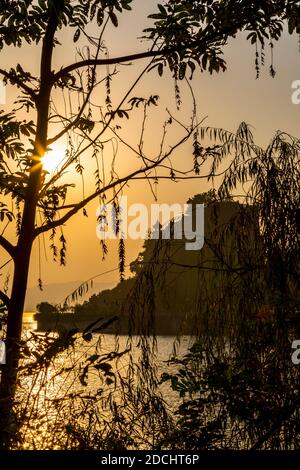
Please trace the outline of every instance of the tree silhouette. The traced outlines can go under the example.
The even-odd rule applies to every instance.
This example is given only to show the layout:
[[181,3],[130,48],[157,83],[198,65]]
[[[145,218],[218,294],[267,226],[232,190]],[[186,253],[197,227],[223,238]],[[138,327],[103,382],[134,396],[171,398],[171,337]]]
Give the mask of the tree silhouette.
[[[145,109],[157,103],[157,97],[129,100],[136,85],[148,70],[155,67],[161,75],[167,66],[172,72],[175,80],[180,80],[193,73],[196,67],[211,73],[226,69],[222,54],[223,46],[240,31],[247,31],[249,40],[256,46],[256,67],[259,71],[259,55],[257,48],[281,38],[283,20],[287,20],[290,32],[299,31],[300,19],[296,1],[187,1],[177,2],[170,0],[159,6],[157,12],[151,15],[155,25],[144,32],[150,46],[145,52],[110,58],[103,40],[104,33],[109,22],[118,27],[118,15],[131,8],[132,0],[75,0],[24,0],[18,1],[2,0],[0,8],[0,47],[3,52],[12,47],[22,47],[25,43],[38,45],[40,49],[40,73],[35,76],[19,64],[9,69],[0,69],[0,73],[6,82],[21,92],[10,112],[0,114],[0,188],[4,198],[0,208],[1,222],[15,223],[18,238],[15,244],[1,234],[0,244],[14,263],[14,270],[10,295],[1,291],[1,301],[7,308],[6,330],[7,364],[2,368],[0,398],[2,446],[9,445],[10,430],[13,425],[11,412],[16,386],[23,312],[29,266],[33,243],[43,233],[50,232],[51,248],[55,257],[59,255],[62,265],[65,259],[66,242],[62,231],[59,240],[61,247],[59,253],[55,244],[56,230],[85,208],[88,203],[98,197],[105,201],[105,195],[111,190],[115,196],[128,181],[140,178],[151,178],[152,170],[164,165],[171,171],[169,159],[177,148],[193,135],[197,125],[195,120],[183,130],[182,136],[167,150],[163,149],[155,158],[146,156],[140,146],[137,151],[136,169],[121,177],[111,168],[111,181],[105,182],[101,177],[100,155],[108,140],[119,135],[115,120],[128,118],[141,104]],[[96,190],[75,203],[66,202],[71,182],[59,182],[66,170],[73,164],[80,175],[85,175],[82,160],[85,155],[96,164]],[[149,61],[140,75],[130,88],[125,91],[119,105],[113,107],[110,95],[110,84],[115,72],[108,68],[113,65],[149,58]],[[81,53],[81,60],[53,71],[53,59],[56,48],[60,46],[57,34],[72,29],[75,44],[82,35],[89,46],[88,52]],[[68,141],[64,164],[50,177],[43,167],[43,158],[51,146],[64,136]],[[53,96],[59,91],[79,99],[79,109],[61,112]],[[93,108],[92,97],[96,88],[102,85],[106,88],[106,102]],[[92,22],[96,28],[98,37],[93,37],[86,29]],[[19,120],[18,111],[28,110],[29,119]],[[61,128],[52,136],[53,122]],[[14,210],[8,209],[7,201],[13,202]],[[172,117],[164,125],[171,125]],[[271,63],[271,75],[275,71]]]

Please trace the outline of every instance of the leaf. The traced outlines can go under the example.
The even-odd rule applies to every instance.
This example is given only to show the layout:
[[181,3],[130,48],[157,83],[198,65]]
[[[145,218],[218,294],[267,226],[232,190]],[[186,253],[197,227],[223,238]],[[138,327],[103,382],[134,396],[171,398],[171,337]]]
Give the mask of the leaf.
[[87,386],[88,370],[88,366],[85,366],[82,372],[79,376],[80,383],[84,386]]
[[89,342],[91,341],[93,337],[92,333],[87,333],[83,335],[83,337],[84,341]]
[[166,10],[163,5],[159,4],[157,5],[160,11],[165,18],[167,15]]
[[77,42],[80,36],[81,32],[79,28],[75,31],[74,37],[73,39],[74,43]]
[[184,62],[183,61],[180,65],[179,70],[179,79],[182,80],[185,78],[186,70],[186,66],[188,65]]
[[190,78],[189,76],[190,80],[192,80],[194,72],[196,68],[196,66],[194,62],[190,61],[189,60],[188,65],[191,71]]
[[118,27],[118,21],[117,17],[113,11],[110,11],[109,14],[109,16],[112,22],[115,27]]
[[104,18],[104,11],[101,9],[99,9],[97,15],[97,22],[98,26],[101,26],[103,22]]
[[128,115],[127,111],[119,109],[120,110],[115,111],[119,118],[127,117],[125,118],[129,119],[129,115]]

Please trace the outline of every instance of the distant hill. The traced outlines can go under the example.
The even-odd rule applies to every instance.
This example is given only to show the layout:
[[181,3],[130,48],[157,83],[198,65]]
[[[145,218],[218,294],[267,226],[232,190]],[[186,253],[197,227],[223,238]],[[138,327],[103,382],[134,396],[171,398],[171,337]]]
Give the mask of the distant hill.
[[[214,333],[229,334],[231,330],[231,325],[256,315],[256,307],[249,312],[245,310],[245,300],[248,290],[248,283],[245,277],[245,273],[261,286],[263,282],[249,266],[257,265],[262,256],[259,235],[256,207],[240,204],[231,200],[219,201],[214,199],[213,194],[205,193],[193,197],[187,202],[193,205],[193,211],[173,223],[174,234],[182,232],[180,238],[145,240],[143,250],[131,265],[132,277],[114,287],[90,296],[89,300],[77,305],[74,312],[63,313],[56,315],[39,314],[36,318],[40,331],[62,327],[69,329],[78,328],[82,330],[94,322],[108,322],[113,316],[118,318],[113,324],[109,324],[105,331],[111,333],[128,334],[129,330],[135,334],[143,334],[153,330],[160,335],[175,335],[180,331],[185,334],[205,333],[209,330]],[[204,245],[201,249],[187,251],[185,234],[182,230],[187,227],[191,236],[191,227],[196,225],[196,204],[205,204]]]
[[[55,304],[60,303],[70,294],[83,283],[79,280],[66,283],[56,283],[44,285],[42,291],[37,287],[28,288],[26,297],[25,306],[25,311],[35,311],[37,304],[41,302],[47,302]],[[88,299],[92,294],[96,294],[105,289],[109,289],[115,286],[115,283],[103,282],[99,283],[94,283],[93,287],[81,298],[77,301],[81,302]]]

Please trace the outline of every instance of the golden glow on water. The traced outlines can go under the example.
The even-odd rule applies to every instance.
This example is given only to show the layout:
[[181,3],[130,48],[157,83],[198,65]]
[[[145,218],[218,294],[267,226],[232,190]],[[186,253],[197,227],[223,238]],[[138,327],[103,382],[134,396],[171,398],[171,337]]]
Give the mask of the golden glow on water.
[[24,312],[23,315],[23,326],[27,329],[35,330],[37,325],[36,321],[34,320],[34,316],[35,312],[34,311],[30,311],[28,312]]
[[[128,337],[124,336],[119,337],[117,341],[115,336],[110,334],[104,335],[94,334],[92,341],[88,343],[79,337],[77,338],[76,347],[65,350],[56,356],[54,360],[35,370],[34,375],[26,374],[21,378],[20,399],[25,404],[28,420],[24,420],[22,431],[23,440],[21,448],[31,450],[62,450],[60,442],[64,443],[66,426],[72,426],[72,416],[81,417],[80,425],[89,429],[89,412],[86,414],[88,399],[92,396],[97,396],[92,409],[92,413],[100,417],[96,422],[98,432],[101,433],[104,425],[110,421],[110,395],[114,393],[114,399],[118,402],[120,386],[119,381],[116,389],[114,383],[106,384],[102,371],[87,374],[85,385],[80,379],[83,369],[88,362],[88,358],[96,354],[105,355],[115,350],[124,351],[127,346]],[[174,369],[167,363],[173,350],[174,337],[157,337],[157,354],[156,361],[160,374]],[[118,376],[125,378],[130,362],[127,354],[111,362],[114,372],[118,371]],[[171,409],[177,405],[177,394],[170,389],[165,383],[160,386],[164,397]],[[139,337],[133,337],[132,352],[137,362],[140,354],[139,343]],[[191,337],[183,337],[178,354],[186,353],[191,341]],[[28,345],[38,354],[44,354],[35,341]],[[26,312],[26,317],[30,317],[33,312]],[[137,420],[136,427],[140,425]]]
[[28,312],[24,312],[23,315],[23,320],[27,322],[29,322],[34,321],[34,317],[33,319],[35,313],[34,311],[30,311]]

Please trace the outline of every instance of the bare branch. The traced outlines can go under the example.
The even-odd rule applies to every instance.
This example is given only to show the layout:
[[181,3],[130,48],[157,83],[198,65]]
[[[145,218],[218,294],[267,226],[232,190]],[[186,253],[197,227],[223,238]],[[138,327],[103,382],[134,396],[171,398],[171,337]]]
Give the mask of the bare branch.
[[11,257],[10,259],[5,262],[5,263],[0,266],[0,271],[4,268],[10,263],[12,262],[10,261],[13,261]]
[[153,49],[139,53],[112,58],[98,59],[86,59],[70,65],[63,68],[53,76],[53,81],[54,83],[66,75],[80,68],[93,65],[111,65],[134,61],[147,58],[153,58],[163,56],[167,56],[173,53],[195,48],[198,53],[204,53],[211,42],[216,42],[222,38],[215,33],[201,39],[203,43],[200,46],[200,38],[189,43],[180,45],[177,44],[171,47],[153,50]]
[[62,217],[43,226],[36,228],[35,233],[35,237],[47,231],[62,225],[68,221],[72,217],[98,196],[109,190],[114,188],[119,185],[123,184],[133,179],[139,175],[148,172],[157,167],[174,152],[175,148],[176,149],[189,139],[195,130],[194,128],[191,128],[184,137],[171,147],[169,151],[163,155],[160,159],[156,160],[153,164],[139,169],[124,177],[113,181],[109,184],[85,198]]
[[1,235],[0,236],[0,246],[2,246],[13,259],[15,255],[15,248],[6,238]]
[[[96,73],[96,64],[94,64],[92,70],[92,78],[91,83],[83,103],[79,111],[73,121],[70,121],[68,125],[55,136],[54,137],[49,139],[46,145],[50,145],[58,140],[64,135],[70,131],[70,130],[78,125],[91,96],[92,93],[95,87]],[[100,40],[99,43],[97,47],[96,59],[93,60],[97,60],[98,55],[99,55],[101,43],[100,44]]]
[[168,175],[157,175],[153,176],[146,176],[138,177],[140,176],[134,177],[133,176],[132,180],[140,180],[144,179],[153,180],[167,179],[167,180],[175,182],[178,180],[183,180],[202,179],[209,179],[207,178],[211,175],[184,176],[176,176],[173,178],[172,178]]
[[[40,194],[40,199],[44,196],[48,188],[56,181],[57,181],[64,172],[68,167],[70,165],[90,148],[95,144],[96,144],[99,139],[104,133],[108,129],[110,129],[110,125],[113,119],[113,115],[112,113],[108,120],[104,125],[104,126],[98,134],[92,140],[88,139],[88,143],[85,147],[80,150],[69,160],[63,165],[59,173],[58,173],[51,178],[43,188]],[[123,97],[114,111],[115,113],[119,110],[130,94],[134,89],[148,69],[152,62],[152,59],[143,69],[129,89]]]

